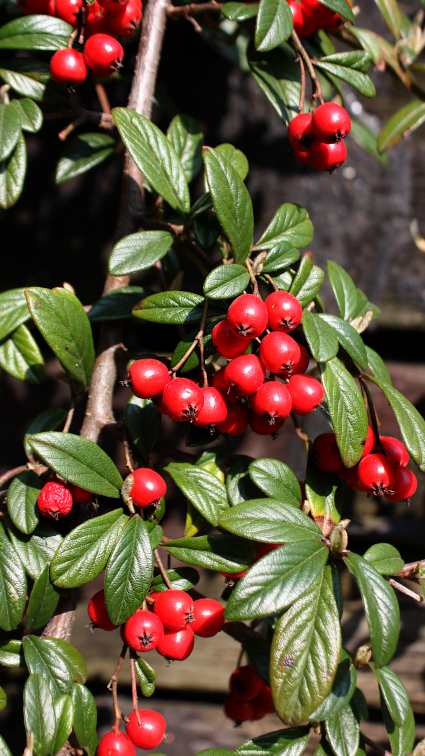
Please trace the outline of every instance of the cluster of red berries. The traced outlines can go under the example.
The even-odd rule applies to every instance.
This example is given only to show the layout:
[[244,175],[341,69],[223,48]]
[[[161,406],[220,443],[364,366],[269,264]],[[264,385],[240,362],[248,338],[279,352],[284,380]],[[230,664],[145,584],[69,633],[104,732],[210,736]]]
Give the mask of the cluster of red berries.
[[[302,322],[302,306],[297,298],[285,291],[275,291],[264,300],[255,294],[242,294],[229,305],[226,319],[217,323],[212,330],[212,341],[219,355],[230,361],[213,375],[211,386],[201,387],[188,378],[171,377],[165,365],[157,360],[143,359],[133,362],[129,371],[131,387],[136,395],[145,398],[154,398],[162,412],[177,422],[190,422],[197,426],[213,428],[228,435],[241,435],[249,425],[256,432],[263,435],[275,435],[291,412],[301,415],[309,414],[322,402],[324,394],[321,382],[304,374],[309,364],[309,355],[305,347],[288,334]],[[249,348],[258,348],[258,354],[244,352]],[[267,328],[267,334],[260,338]]]
[[252,721],[259,720],[267,714],[274,712],[274,708],[270,686],[265,683],[257,673],[252,665],[239,666],[231,675],[229,682],[229,693],[224,704],[224,708],[226,716],[238,724],[247,721]]
[[156,749],[163,741],[165,737],[167,722],[163,715],[158,711],[151,709],[134,709],[130,714],[126,720],[126,733],[120,732],[117,728],[107,733],[101,738],[97,751],[97,756],[136,756],[136,750],[135,746],[144,750],[149,750]]
[[73,508],[74,504],[87,504],[93,500],[93,494],[75,485],[66,483],[56,479],[45,483],[41,490],[37,500],[37,506],[39,511],[42,515],[56,519],[69,515]]
[[[302,38],[310,37],[319,30],[330,30],[337,29],[343,22],[341,15],[333,11],[327,7],[319,0],[288,0],[288,4],[292,12],[294,31]],[[351,1],[347,3],[351,6]]]
[[342,165],[347,157],[347,150],[344,140],[351,130],[351,119],[346,109],[333,102],[328,102],[320,105],[313,112],[300,113],[293,118],[288,127],[288,138],[297,160],[302,164],[319,171],[332,171]]
[[415,494],[417,487],[417,479],[412,470],[407,467],[410,460],[408,451],[403,442],[392,436],[380,435],[377,440],[372,429],[369,425],[362,458],[355,467],[349,469],[344,467],[336,442],[335,435],[331,433],[322,434],[315,439],[313,446],[313,453],[316,466],[322,471],[335,474],[342,478],[353,490],[364,491],[371,495],[382,496],[391,501],[398,502],[407,500]]

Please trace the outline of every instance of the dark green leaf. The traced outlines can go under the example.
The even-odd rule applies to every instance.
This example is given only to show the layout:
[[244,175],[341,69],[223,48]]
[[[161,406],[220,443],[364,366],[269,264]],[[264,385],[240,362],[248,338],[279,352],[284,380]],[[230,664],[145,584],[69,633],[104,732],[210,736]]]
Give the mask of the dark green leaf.
[[80,746],[86,750],[89,756],[95,756],[97,741],[96,726],[97,728],[97,710],[95,700],[91,693],[84,685],[78,684],[74,684],[72,690],[73,714],[73,730]]
[[166,547],[170,554],[180,561],[193,565],[216,571],[230,573],[237,573],[247,568],[254,556],[255,552],[253,544],[231,536],[222,534],[211,534],[206,536],[183,538],[169,542]]
[[378,543],[373,545],[364,553],[363,558],[373,566],[377,572],[383,575],[396,575],[403,569],[404,563],[398,550],[390,544],[384,543]]
[[6,291],[0,293],[0,340],[2,340],[15,330],[19,326],[30,318],[30,314],[27,306],[24,289],[15,289]]
[[364,123],[354,119],[352,119],[350,135],[353,140],[364,150],[385,165],[387,162],[387,157],[385,154],[381,154],[378,150],[378,146],[377,135]]
[[272,499],[256,499],[236,505],[224,512],[220,519],[219,524],[221,528],[239,536],[266,543],[296,543],[311,540],[319,540],[323,537],[321,531],[311,519],[295,506],[291,495],[286,494],[284,498],[291,503],[286,503]]
[[201,149],[204,136],[201,129],[200,123],[195,119],[187,115],[176,115],[171,122],[167,131],[167,137],[173,146],[182,166],[188,182],[192,181],[199,172],[202,166],[202,162]]
[[348,354],[359,369],[364,371],[368,369],[368,361],[366,349],[362,339],[358,332],[347,322],[333,315],[324,314],[317,316],[323,321],[327,323],[335,332],[340,345]]
[[52,756],[53,753],[52,748],[55,734],[56,722],[53,693],[49,680],[40,673],[31,673],[25,685],[24,692],[24,719],[27,735],[32,735],[34,753],[38,756]]
[[318,361],[324,362],[336,356],[339,346],[337,337],[333,329],[327,325],[327,323],[320,318],[320,316],[309,311],[305,310],[303,314],[302,327],[312,356]]
[[35,63],[24,59],[19,60],[15,59],[13,63],[15,71],[9,70],[5,68],[0,68],[0,78],[15,91],[25,97],[29,97],[39,101],[43,99],[46,87],[45,84],[49,78],[49,67],[39,61]]
[[26,429],[24,439],[24,446],[27,457],[31,458],[32,454],[32,451],[28,442],[27,439],[38,432],[54,430],[63,425],[67,414],[66,410],[59,408],[55,408],[44,411],[35,417],[30,423]]
[[299,68],[295,60],[295,54],[289,46],[283,46],[267,54],[255,53],[250,52],[248,63],[254,79],[285,124],[287,124],[298,111],[300,91]]
[[360,739],[359,725],[350,706],[346,706],[335,716],[326,720],[325,725],[327,738],[333,750],[335,756],[357,756]]
[[140,453],[146,458],[152,450],[160,437],[161,431],[161,414],[157,406],[153,401],[133,396],[127,406],[125,412],[125,423],[130,432],[131,437],[134,444]]
[[[187,591],[194,587],[199,582],[199,575],[197,571],[188,567],[181,567],[171,570],[167,570],[168,579],[173,589]],[[152,590],[156,592],[161,592],[167,590],[168,586],[164,583],[162,575],[158,574],[152,581]]]
[[401,726],[397,726],[393,721],[385,706],[383,708],[383,715],[385,727],[388,733],[389,740],[391,745],[391,752],[392,756],[405,756],[411,752],[415,741],[415,721],[412,709],[409,703],[407,714]]
[[391,148],[400,142],[403,138],[408,136],[425,122],[425,102],[418,100],[413,100],[394,114],[387,122],[381,131],[378,136],[378,149],[382,152]]
[[328,536],[332,529],[341,519],[339,511],[336,502],[336,497],[339,489],[335,483],[335,477],[318,471],[309,458],[305,484],[305,493],[310,506],[310,510],[315,522],[319,525],[325,535]]
[[55,754],[59,753],[67,740],[72,730],[73,714],[73,703],[70,695],[64,694],[55,700],[54,704],[55,722],[56,720],[55,733],[52,746],[52,753]]
[[246,289],[249,283],[249,274],[246,268],[241,265],[235,264],[230,264],[226,265],[221,265],[210,272],[204,282],[203,290],[204,294],[207,298],[215,300],[230,299],[236,297]]
[[322,3],[329,8],[342,16],[343,18],[354,22],[355,18],[352,10],[349,4],[346,0],[321,0]]
[[224,143],[219,145],[215,148],[215,152],[221,156],[226,163],[230,163],[243,181],[245,180],[249,172],[249,165],[248,160],[243,152],[237,149],[232,145],[228,143]]
[[308,731],[304,728],[288,728],[288,729],[276,731],[259,736],[240,746],[233,753],[237,756],[300,756],[304,753],[309,737]]
[[20,197],[23,188],[27,165],[27,153],[25,140],[21,133],[18,140],[15,148],[8,158],[0,163],[0,208],[7,209],[14,205]]
[[344,709],[350,701],[355,691],[357,680],[357,672],[348,654],[343,650],[342,657],[338,666],[331,691],[320,705],[310,716],[310,720],[316,722],[325,720],[331,717],[336,717],[342,709]]
[[0,756],[12,756],[12,754],[2,736],[0,736]]
[[222,7],[222,14],[231,21],[244,21],[249,19],[255,17],[258,11],[258,3],[249,3],[249,4],[241,2],[225,2]]
[[25,574],[22,564],[13,547],[10,543],[7,537],[4,526],[0,522],[0,629],[7,631],[13,630],[20,622],[23,614],[26,600],[26,594],[27,586]]
[[36,630],[44,627],[55,612],[59,601],[60,595],[50,581],[49,571],[49,567],[46,566],[34,583],[29,599],[26,615],[26,626],[28,630]]
[[100,321],[106,321],[132,318],[133,314],[132,311],[143,295],[144,291],[142,287],[138,286],[129,286],[114,290],[100,298],[91,308],[89,312],[89,320],[93,322]]
[[[251,462],[249,466],[249,474],[251,479],[260,490],[268,496],[278,499],[282,498],[289,503],[299,506],[301,499],[301,490],[297,478],[288,465],[281,461],[271,458],[261,458]],[[288,500],[288,494],[293,500],[293,502]]]
[[42,15],[29,15],[15,19],[4,25],[0,29],[0,49],[37,50],[41,50],[54,51],[59,49],[66,48],[69,37],[72,31],[72,27],[61,19],[50,16]]
[[40,108],[33,100],[28,97],[12,100],[11,106],[13,106],[19,116],[22,130],[32,133],[37,133],[41,128],[43,121],[43,114]]
[[395,725],[401,726],[408,717],[409,710],[410,706],[407,692],[399,677],[388,667],[383,667],[380,669],[374,670],[380,689],[381,694],[385,702],[389,714]]
[[278,245],[281,251],[285,251],[302,248],[308,245],[312,241],[313,235],[313,226],[306,210],[298,205],[286,203],[280,206],[270,224],[255,245],[255,249],[272,249]]
[[17,529],[26,534],[32,533],[38,525],[39,520],[36,507],[37,499],[42,486],[40,479],[33,473],[28,471],[14,478],[8,489],[7,498],[7,506],[9,515],[13,523]]
[[229,501],[232,507],[249,499],[255,498],[258,494],[258,490],[249,476],[248,468],[253,458],[243,455],[234,455],[232,459],[226,478],[226,488]]
[[39,674],[48,681],[55,696],[71,691],[74,682],[85,682],[87,673],[85,661],[76,648],[69,643],[61,639],[43,638],[28,634],[23,640],[23,646],[25,661],[30,672]]
[[147,297],[134,307],[133,314],[138,318],[156,323],[182,325],[199,321],[202,316],[202,304],[204,300],[200,295],[191,292],[181,291],[165,291]]
[[44,361],[39,348],[34,338],[31,333],[25,325],[20,325],[5,341],[0,344],[0,367],[11,375],[19,380],[26,380],[31,383],[39,383],[43,376],[43,367]]
[[379,384],[385,396],[393,411],[395,416],[405,443],[410,454],[421,470],[425,472],[425,420],[411,402],[405,397],[395,388],[391,384],[380,382]]
[[26,535],[13,530],[9,533],[12,544],[25,570],[33,579],[37,579],[40,574],[50,562],[55,552],[62,540],[62,536],[54,531],[51,527],[42,524],[38,526],[31,535]]
[[357,288],[351,277],[341,266],[333,261],[328,261],[327,266],[328,277],[336,300],[341,317],[345,320],[351,320],[357,314],[358,298]]
[[305,277],[300,275],[301,272],[305,272],[305,268],[303,267],[303,261],[309,259],[304,255],[299,269],[289,289],[292,294],[298,299],[304,308],[318,296],[323,284],[325,275],[323,270],[318,266],[314,265],[309,269],[308,273]]
[[286,0],[260,0],[257,17],[255,33],[255,46],[258,51],[265,52],[272,50],[288,39],[293,29],[292,14]]
[[156,673],[154,668],[140,655],[136,663],[136,669],[140,688],[143,696],[146,697],[151,697],[155,691]]
[[268,273],[286,269],[299,260],[300,254],[297,249],[289,250],[285,249],[285,243],[282,248],[279,244],[268,252],[261,272]]
[[110,556],[105,574],[105,598],[110,618],[115,625],[119,625],[126,621],[141,605],[149,589],[153,574],[153,556],[146,524],[141,518],[136,516],[129,519],[124,529],[122,529],[120,535]]
[[[347,83],[365,96],[372,97],[377,93],[372,79],[363,71],[369,67],[371,60],[370,56],[364,52],[348,52],[346,53],[336,53],[319,59],[316,64],[318,69]],[[361,58],[353,56],[364,56]]]
[[216,478],[216,476],[197,466],[187,463],[171,463],[165,468],[172,477],[175,483],[185,496],[207,521],[216,526],[222,513],[228,506],[226,490],[224,484]]
[[144,270],[150,267],[167,253],[173,242],[173,237],[168,231],[141,231],[125,237],[118,242],[113,248],[109,262],[109,270],[112,275],[126,275],[138,271]]
[[79,134],[66,145],[65,152],[57,164],[55,176],[56,183],[59,184],[87,172],[102,162],[114,153],[115,141],[111,136],[94,132]]
[[369,347],[366,347],[369,368],[369,372],[378,380],[383,383],[391,384],[392,380],[389,371],[381,357],[374,350]]
[[16,145],[21,134],[21,120],[18,112],[11,102],[7,104],[0,104],[0,161],[3,162],[11,155]]
[[0,665],[8,667],[15,667],[22,666],[23,660],[21,654],[22,648],[22,644],[20,640],[8,640],[10,641],[0,643]]
[[1,686],[0,688],[0,711],[4,710],[6,708],[7,704],[7,695],[5,691]]

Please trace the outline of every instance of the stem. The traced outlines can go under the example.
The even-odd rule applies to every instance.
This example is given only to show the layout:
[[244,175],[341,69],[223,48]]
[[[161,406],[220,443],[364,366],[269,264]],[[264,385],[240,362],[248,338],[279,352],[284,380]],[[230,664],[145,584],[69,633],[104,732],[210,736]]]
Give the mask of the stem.
[[414,591],[408,588],[394,579],[390,577],[389,583],[394,589],[407,596],[419,603],[423,602],[423,597],[418,594]]
[[97,82],[95,85],[95,89],[97,97],[103,113],[111,115],[111,108],[108,96],[105,88],[103,84]]
[[170,18],[186,17],[213,11],[221,11],[223,4],[212,0],[210,2],[200,3],[191,3],[180,6],[175,6],[171,5],[168,7],[167,14]]
[[169,579],[168,574],[163,563],[160,555],[158,549],[154,549],[154,557],[159,570],[162,577],[167,588],[172,589],[172,584]]
[[29,469],[28,464],[24,464],[19,466],[18,466],[9,470],[0,476],[0,488],[11,479],[24,472]]
[[298,60],[300,71],[300,82],[301,86],[300,88],[299,107],[300,113],[304,112],[305,103],[306,83],[306,76],[305,67],[303,59],[301,55],[299,55]]
[[291,418],[294,425],[295,430],[296,434],[300,439],[304,443],[307,454],[310,446],[311,440],[307,433],[302,429],[299,423],[295,414],[291,412]]
[[203,340],[208,308],[207,299],[204,303],[202,317],[199,330],[191,344],[177,363],[172,369],[171,373],[176,374],[186,362],[195,349],[198,344],[199,347],[201,362],[201,369],[203,376],[204,386],[208,384],[208,380],[206,374],[204,360],[204,349]]
[[253,287],[253,291],[255,295],[260,296],[260,294],[258,284],[253,268],[251,261],[250,261],[248,257],[245,261],[245,265],[249,273],[251,282]]
[[273,280],[273,278],[268,274],[264,274],[264,278],[268,281],[275,291],[278,291],[279,289],[279,288]]
[[138,723],[140,726],[140,721],[138,711],[139,706],[138,702],[137,683],[137,676],[135,664],[135,659],[133,654],[131,654],[130,661],[131,682],[132,696],[132,705],[133,709],[136,713]]
[[313,99],[318,99],[322,104],[324,101],[321,86],[311,58],[302,44],[300,39],[297,33],[294,30],[291,35],[291,38],[295,48],[299,55],[302,59],[308,71],[314,87],[312,95]]
[[75,411],[75,407],[73,404],[68,411],[62,432],[64,433],[68,433],[72,423]]
[[405,577],[407,578],[414,577],[420,568],[425,568],[425,560],[419,560],[411,563],[406,563],[403,568],[398,574],[401,577]]

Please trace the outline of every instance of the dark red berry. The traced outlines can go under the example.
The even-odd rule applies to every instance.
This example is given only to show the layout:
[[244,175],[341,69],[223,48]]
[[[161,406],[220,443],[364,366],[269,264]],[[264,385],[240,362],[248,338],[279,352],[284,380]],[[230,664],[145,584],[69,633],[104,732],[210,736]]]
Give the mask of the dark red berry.
[[110,13],[107,19],[107,28],[110,33],[118,36],[127,37],[131,37],[134,33],[140,24],[142,19],[142,4],[141,0],[128,0],[128,2],[116,12]]
[[361,459],[358,466],[358,477],[361,485],[372,494],[384,496],[394,492],[394,468],[390,461],[382,454],[369,454]]
[[147,652],[157,648],[162,641],[164,636],[164,627],[159,617],[154,612],[139,609],[126,622],[124,628],[124,635],[125,641],[135,652]]
[[100,740],[97,751],[97,756],[136,756],[136,750],[133,744],[129,738],[125,733],[112,731],[105,734]]
[[124,51],[119,41],[110,35],[101,33],[92,35],[86,42],[84,48],[84,55],[87,66],[92,70],[95,76],[102,77],[108,77],[121,65],[124,55]]
[[380,436],[380,442],[385,455],[392,464],[402,467],[406,467],[409,463],[409,453],[403,442],[396,438],[391,436]]
[[292,13],[293,27],[295,31],[299,36],[303,36],[304,22],[304,16],[302,7],[301,3],[296,0],[288,0],[288,4]]
[[50,72],[51,76],[57,83],[78,85],[84,82],[87,76],[87,66],[83,54],[78,51],[70,48],[57,50],[52,57],[50,61]]
[[353,490],[358,491],[364,491],[366,490],[360,481],[358,474],[358,465],[351,468],[347,468],[343,467],[339,473],[340,478]]
[[234,331],[227,319],[225,319],[216,324],[212,330],[212,340],[215,347],[219,354],[228,359],[230,359],[240,355],[245,352],[251,341],[251,336],[241,336]]
[[56,16],[57,16],[73,26],[77,26],[78,17],[82,9],[83,5],[83,0],[56,0]]
[[281,375],[289,378],[293,373],[295,366],[300,363],[301,357],[301,351],[297,342],[289,335],[277,331],[267,334],[262,340],[260,346],[260,356],[264,367],[273,373]]
[[228,412],[226,420],[224,422],[217,424],[217,428],[221,433],[233,436],[238,436],[243,434],[246,430],[248,423],[248,409],[243,405],[236,404],[228,406]]
[[259,296],[252,294],[242,294],[233,301],[228,310],[227,315],[227,319],[232,327],[238,335],[253,338],[259,336],[265,329],[267,325],[267,309],[264,303]]
[[194,619],[191,627],[195,635],[205,638],[211,637],[215,635],[222,629],[224,622],[224,606],[215,599],[205,598],[194,601]]
[[312,127],[316,137],[320,142],[331,143],[338,142],[343,139],[349,134],[351,127],[351,120],[347,110],[336,103],[332,102],[327,102],[322,104],[314,110],[312,117]]
[[69,488],[71,492],[73,500],[76,503],[83,504],[87,504],[92,501],[93,497],[93,493],[82,488],[76,485],[69,484]]
[[50,481],[45,484],[41,490],[37,500],[37,506],[40,513],[46,516],[56,519],[66,516],[71,512],[73,505],[73,500],[71,492],[68,486],[61,482],[57,481]]
[[252,665],[246,665],[237,668],[231,675],[229,683],[230,692],[238,695],[241,700],[248,701],[252,701],[260,692],[263,686],[263,682]]
[[240,700],[240,697],[235,694],[231,694],[225,699],[224,706],[225,715],[234,722],[239,723],[253,720],[255,714],[255,710],[252,702]]
[[280,429],[284,423],[284,419],[278,418],[272,425],[266,416],[251,412],[249,415],[248,421],[251,428],[254,432],[260,435],[267,435],[276,438]]
[[194,633],[190,626],[187,626],[186,628],[177,632],[167,631],[165,632],[163,640],[159,643],[157,649],[158,653],[168,659],[181,661],[187,658],[192,652],[194,645]]
[[347,157],[347,149],[344,141],[341,141],[330,144],[323,142],[314,142],[310,150],[309,165],[316,170],[321,171],[333,171],[342,165],[345,161]]
[[235,393],[241,396],[248,396],[254,394],[264,382],[265,374],[260,361],[256,355],[251,354],[247,355],[242,355],[231,360],[225,369],[225,378],[231,390]]
[[334,433],[325,433],[318,436],[314,441],[312,449],[315,464],[318,469],[324,472],[335,473],[339,472],[343,467],[343,462],[341,458]]
[[261,386],[253,397],[251,405],[254,412],[262,417],[272,426],[277,422],[289,416],[292,408],[292,400],[291,395],[286,385],[277,381],[267,381]]
[[301,322],[303,313],[301,304],[298,299],[289,293],[284,291],[275,291],[268,296],[265,301],[268,312],[268,322],[269,328],[273,331],[282,331],[287,333],[295,329]]
[[109,617],[106,606],[103,589],[94,594],[89,601],[87,607],[87,612],[93,626],[102,629],[106,631],[110,631],[114,630],[116,626],[112,623]]
[[196,425],[201,427],[214,426],[225,421],[227,417],[228,411],[227,405],[222,395],[219,390],[213,387],[206,387],[202,389],[203,397],[203,405],[195,421]]
[[55,0],[22,0],[19,3],[19,7],[24,14],[34,14],[49,15],[54,16],[56,12],[55,4],[56,6]]
[[303,415],[308,414],[317,408],[324,398],[324,390],[322,385],[316,378],[300,374],[291,377],[289,381],[288,386],[292,398],[293,410],[296,414]]
[[301,344],[299,344],[300,351],[301,353],[301,357],[299,361],[293,366],[292,373],[297,374],[305,373],[309,366],[310,356],[306,348]]
[[181,590],[170,589],[161,593],[156,597],[154,608],[155,613],[161,620],[166,630],[176,632],[183,629],[193,621],[193,617],[194,607],[193,600],[189,594]]
[[102,32],[106,30],[105,27],[106,22],[104,10],[99,3],[98,0],[94,0],[90,5],[86,5],[86,14],[85,29],[87,38],[94,35]]
[[256,561],[260,559],[281,546],[283,544],[269,543],[262,543],[257,545],[256,552]]
[[128,491],[132,504],[139,508],[143,508],[157,504],[161,498],[165,496],[167,491],[167,486],[163,477],[153,469],[149,468],[136,468],[128,477],[124,484],[124,495]]
[[268,685],[264,684],[259,694],[252,702],[254,709],[255,714],[254,717],[254,721],[260,719],[268,714],[272,714],[275,710],[274,707],[272,694],[271,689]]
[[397,502],[410,499],[416,493],[418,482],[416,476],[409,468],[398,466],[394,468],[393,493],[386,495],[389,500]]
[[154,710],[144,709],[132,710],[127,720],[126,727],[127,734],[133,744],[142,749],[149,750],[157,748],[163,740],[165,735],[167,724],[166,720],[160,712]]
[[312,113],[300,113],[293,118],[289,124],[288,129],[288,139],[292,148],[295,149],[308,149],[313,140],[312,129]]
[[135,360],[131,365],[129,369],[129,377],[133,393],[142,398],[151,398],[157,396],[162,393],[165,387],[170,380],[170,375],[165,365],[158,360],[146,358],[146,359]]
[[168,382],[164,390],[162,398],[162,404],[165,411],[175,422],[182,422],[186,421],[193,422],[196,418],[203,406],[203,394],[201,389],[194,381],[184,378],[175,378]]

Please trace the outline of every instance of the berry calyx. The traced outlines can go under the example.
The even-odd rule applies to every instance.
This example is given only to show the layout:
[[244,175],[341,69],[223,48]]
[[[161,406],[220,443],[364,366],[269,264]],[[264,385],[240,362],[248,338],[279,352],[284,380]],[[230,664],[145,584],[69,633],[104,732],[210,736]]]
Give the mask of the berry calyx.
[[84,48],[84,56],[87,66],[91,69],[95,76],[102,77],[107,77],[120,67],[124,57],[124,51],[122,46],[117,39],[107,34],[98,33],[91,36],[86,42]]
[[154,710],[144,709],[132,710],[128,718],[126,725],[126,731],[129,738],[137,747],[148,750],[156,748],[160,745],[164,738],[166,730],[167,724],[166,720],[160,712]]
[[336,441],[335,433],[324,433],[315,438],[313,445],[313,457],[317,468],[323,472],[338,473],[343,467],[343,463]]
[[97,751],[97,756],[136,756],[136,750],[132,742],[125,733],[112,731],[105,734],[100,740]]
[[265,301],[268,313],[268,322],[269,328],[273,331],[282,331],[287,333],[295,329],[301,322],[303,313],[301,304],[298,299],[289,293],[284,291],[275,291],[268,296]]
[[192,652],[194,645],[194,634],[192,628],[188,626],[186,628],[177,632],[165,631],[163,640],[157,645],[157,652],[161,655],[170,660],[176,660],[181,661],[187,658]]
[[254,396],[252,402],[252,408],[255,413],[263,417],[270,426],[274,425],[280,420],[284,419],[289,416],[292,408],[292,400],[291,395],[288,389],[284,384],[277,381],[266,381],[259,389]]
[[194,620],[194,604],[190,595],[186,591],[170,589],[160,593],[155,600],[154,609],[155,614],[159,617],[166,630],[176,632],[183,629]]
[[251,336],[242,336],[236,333],[227,319],[225,319],[217,323],[212,330],[212,341],[219,354],[228,359],[230,359],[240,355],[245,352],[251,340]]
[[347,110],[336,103],[332,102],[325,102],[315,109],[312,115],[312,126],[315,136],[320,142],[331,143],[338,142],[346,138],[351,129],[351,120]]
[[254,706],[252,702],[240,700],[240,697],[235,694],[231,694],[225,699],[224,706],[224,711],[227,717],[237,724],[247,721],[253,720],[255,713]]
[[139,609],[125,623],[123,635],[126,643],[136,652],[147,652],[157,648],[162,641],[164,636],[164,627],[159,617],[152,611]]
[[166,495],[167,487],[165,480],[161,475],[151,468],[137,468],[125,479],[122,489],[122,494],[125,501],[139,508],[144,508],[157,505],[160,499]]
[[241,396],[248,396],[255,393],[263,383],[265,377],[264,370],[259,359],[256,355],[251,354],[247,355],[242,355],[233,359],[225,368],[225,378],[231,391]]
[[343,165],[347,158],[347,149],[344,141],[334,142],[335,143],[314,142],[309,153],[308,165],[319,171],[332,171]]
[[71,492],[74,503],[83,504],[87,504],[91,502],[93,498],[93,493],[73,484],[69,484],[69,488]]
[[61,482],[57,481],[50,481],[45,484],[41,490],[37,500],[37,506],[40,513],[51,518],[56,519],[67,516],[71,512],[73,505],[73,500],[71,492],[68,486]]
[[401,501],[405,501],[411,498],[416,493],[418,482],[416,476],[410,468],[400,467],[396,467],[394,470],[393,493],[387,494],[387,498],[392,501],[398,502]]
[[392,464],[402,467],[406,467],[409,463],[409,453],[403,442],[396,438],[391,436],[380,436],[379,439],[385,455]]
[[293,118],[289,124],[288,129],[288,139],[290,144],[293,149],[303,149],[305,150],[309,148],[313,140],[312,125],[312,113],[300,113]]
[[165,412],[176,422],[192,422],[195,420],[203,406],[203,394],[201,389],[194,381],[184,378],[175,378],[169,381],[165,387],[162,397],[162,405]]
[[292,409],[296,414],[303,415],[309,414],[319,406],[324,397],[324,390],[322,384],[316,379],[309,376],[299,374],[291,377],[288,384],[288,388],[292,398]]
[[218,389],[213,387],[206,387],[202,389],[203,397],[203,405],[195,421],[195,425],[202,427],[214,426],[225,421],[227,417],[228,411],[227,405],[222,395]]
[[131,365],[129,369],[129,377],[133,393],[137,396],[143,398],[151,398],[157,396],[162,393],[165,387],[170,380],[170,375],[165,365],[158,360],[146,358],[146,359],[135,360]]
[[260,435],[268,435],[276,438],[284,422],[285,419],[277,418],[272,425],[266,416],[251,412],[249,415],[249,425],[254,432]]
[[191,627],[195,635],[205,638],[212,637],[218,633],[222,629],[224,622],[224,606],[219,602],[214,599],[206,598],[195,600],[193,613],[194,617]]
[[92,596],[87,605],[87,612],[93,627],[108,631],[113,631],[116,627],[109,618],[105,601],[104,591],[102,589]]
[[385,496],[394,493],[394,470],[390,461],[382,454],[368,454],[360,460],[358,467],[358,476],[360,484],[370,493],[377,496]]
[[233,301],[228,310],[227,315],[227,319],[230,325],[239,336],[254,338],[260,335],[265,329],[267,325],[267,309],[265,304],[258,295],[251,294],[242,294]]
[[222,433],[232,436],[237,436],[241,435],[246,431],[248,423],[248,409],[243,405],[237,404],[228,406],[228,412],[226,420],[224,422],[217,424],[217,430]]
[[269,371],[283,376],[289,378],[293,373],[295,366],[299,364],[301,360],[301,351],[297,342],[290,336],[284,333],[277,331],[273,331],[265,336],[262,340],[260,346],[260,357],[263,364]]
[[71,48],[57,50],[51,58],[49,66],[52,79],[60,84],[71,84],[75,85],[82,84],[85,80],[87,76],[87,68],[85,59],[82,53]]
[[83,0],[56,0],[56,11],[55,15],[62,19],[68,23],[73,26],[77,26],[78,17],[83,7]]
[[229,686],[231,693],[237,694],[240,699],[244,701],[252,701],[261,691],[263,683],[259,676],[252,665],[246,665],[237,668],[231,675],[229,683]]

